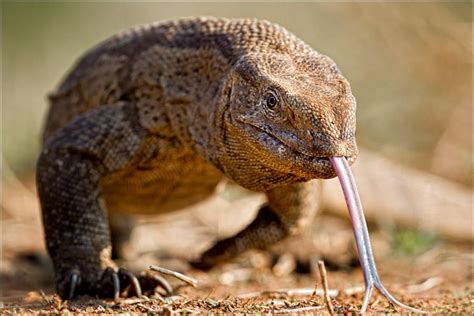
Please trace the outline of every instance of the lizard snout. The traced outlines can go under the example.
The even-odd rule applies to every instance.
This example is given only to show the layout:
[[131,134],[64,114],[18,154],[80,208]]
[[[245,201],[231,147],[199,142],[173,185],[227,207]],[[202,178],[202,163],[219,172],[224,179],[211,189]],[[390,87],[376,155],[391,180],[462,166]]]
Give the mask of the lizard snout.
[[307,151],[307,155],[308,154],[315,157],[325,158],[341,156],[348,158],[355,157],[357,153],[357,146],[354,138],[345,139],[337,138],[322,132],[308,129],[302,138],[303,141],[306,145],[307,149],[302,151]]
[[345,157],[349,163],[350,164],[354,163],[357,157],[358,152],[357,147],[355,140],[340,140],[340,141],[333,145],[331,149],[329,150],[327,158],[334,157]]

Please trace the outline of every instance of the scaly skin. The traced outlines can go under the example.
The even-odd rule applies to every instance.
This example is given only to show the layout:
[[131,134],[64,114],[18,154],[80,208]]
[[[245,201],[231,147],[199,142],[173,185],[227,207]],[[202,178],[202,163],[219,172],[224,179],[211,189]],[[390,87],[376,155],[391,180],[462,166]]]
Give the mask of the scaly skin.
[[111,258],[111,237],[107,214],[122,213],[155,213],[177,210],[211,196],[219,182],[227,178],[250,190],[266,192],[268,200],[252,223],[237,235],[221,241],[204,253],[196,265],[206,269],[252,247],[264,248],[303,228],[317,210],[317,183],[309,180],[335,177],[335,173],[326,157],[345,156],[353,163],[357,151],[355,143],[355,102],[348,83],[331,59],[318,53],[284,28],[266,21],[239,19],[190,18],[142,27],[113,37],[87,53],[72,70],[55,93],[50,96],[51,104],[45,128],[43,149],[37,165],[38,187],[48,250],[54,264],[58,292],[64,297],[86,294],[104,296],[113,296],[114,282],[129,284],[135,279],[117,268]]

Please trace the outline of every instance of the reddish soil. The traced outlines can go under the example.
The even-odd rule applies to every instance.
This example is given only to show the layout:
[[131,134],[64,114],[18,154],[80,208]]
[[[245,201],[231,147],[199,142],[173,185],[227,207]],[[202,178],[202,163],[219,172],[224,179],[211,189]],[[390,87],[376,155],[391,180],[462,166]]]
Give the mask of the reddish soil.
[[[324,259],[327,267],[329,288],[341,292],[332,298],[332,303],[337,313],[349,313],[358,311],[363,298],[363,277],[354,255],[350,230],[344,219],[323,215],[318,218],[313,237],[304,236],[275,248],[272,253],[252,252],[243,255],[233,262],[206,272],[191,269],[186,260],[208,246],[216,234],[202,233],[196,223],[197,219],[209,225],[209,215],[190,216],[187,212],[151,220],[141,219],[132,238],[131,247],[138,253],[120,264],[138,272],[152,263],[180,271],[197,279],[199,283],[198,287],[192,288],[173,278],[166,277],[175,287],[175,294],[169,298],[156,295],[141,299],[133,298],[123,299],[118,302],[82,297],[73,301],[61,301],[54,293],[51,263],[45,253],[37,203],[31,188],[21,187],[18,183],[4,188],[1,247],[3,251],[0,273],[0,313],[27,312],[139,312],[188,313],[211,312],[246,313],[327,313],[319,276],[307,263],[315,259]],[[371,231],[380,274],[384,283],[402,302],[426,311],[438,313],[472,313],[473,297],[473,255],[471,245],[438,240],[430,244],[428,248],[411,255],[395,250],[391,236],[375,224]],[[374,293],[369,311],[389,313],[398,311],[378,293]],[[220,234],[227,234],[230,229],[221,224]]]

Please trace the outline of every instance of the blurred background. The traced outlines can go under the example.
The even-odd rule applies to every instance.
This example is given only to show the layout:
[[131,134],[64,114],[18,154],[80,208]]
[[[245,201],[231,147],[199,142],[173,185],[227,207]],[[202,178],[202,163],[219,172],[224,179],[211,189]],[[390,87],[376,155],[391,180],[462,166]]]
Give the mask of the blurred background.
[[[108,2],[98,3],[38,3],[2,2],[2,121],[2,214],[5,220],[16,218],[14,214],[30,208],[35,211],[31,218],[24,214],[21,222],[13,221],[15,230],[3,230],[3,249],[19,238],[17,234],[27,229],[41,232],[38,217],[38,206],[33,194],[25,194],[34,190],[33,180],[35,163],[40,147],[40,136],[47,108],[46,93],[53,91],[67,71],[86,50],[115,33],[135,25],[187,16],[250,17],[266,19],[280,24],[301,38],[318,51],[332,57],[349,81],[358,103],[358,142],[360,147],[365,148],[401,165],[445,178],[465,192],[472,192],[472,2],[443,2],[414,3],[324,2],[290,3],[271,2],[253,3],[117,3]],[[408,238],[408,242],[430,242],[430,238],[402,234],[396,238]],[[25,241],[26,248],[37,248],[38,239]],[[238,199],[241,193],[231,192],[230,197],[225,196],[226,202]]]
[[225,17],[253,17],[265,19],[281,24],[304,40],[317,50],[332,57],[349,80],[358,102],[358,141],[362,146],[381,152],[397,161],[442,175],[467,185],[471,184],[471,152],[472,122],[471,92],[472,84],[471,2],[386,3],[200,3],[8,3],[2,2],[3,101],[2,120],[3,156],[5,163],[17,173],[24,174],[32,171],[39,148],[40,132],[47,107],[46,94],[54,89],[66,72],[85,51],[109,36],[130,26],[179,17],[205,15]]

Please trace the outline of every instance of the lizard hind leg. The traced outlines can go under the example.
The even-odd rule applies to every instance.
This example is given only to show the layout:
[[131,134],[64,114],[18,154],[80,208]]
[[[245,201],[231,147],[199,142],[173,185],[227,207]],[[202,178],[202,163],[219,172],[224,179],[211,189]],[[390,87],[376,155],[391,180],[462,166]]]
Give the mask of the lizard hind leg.
[[311,221],[318,209],[319,205],[318,187],[319,183],[312,181],[312,182],[293,184],[275,188],[267,192],[268,204],[263,205],[260,209],[255,219],[249,225],[236,235],[219,241],[208,250],[202,254],[198,260],[191,263],[194,267],[205,270],[209,269],[218,264],[226,261],[249,249],[265,249],[288,236],[298,232]]

